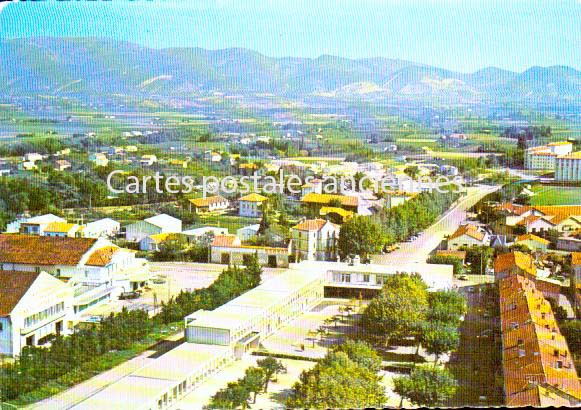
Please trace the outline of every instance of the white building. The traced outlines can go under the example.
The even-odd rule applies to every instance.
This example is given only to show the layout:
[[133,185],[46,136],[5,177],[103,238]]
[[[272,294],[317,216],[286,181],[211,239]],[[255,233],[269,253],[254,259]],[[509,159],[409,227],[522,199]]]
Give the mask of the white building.
[[198,214],[203,213],[207,213],[219,211],[224,211],[228,209],[229,205],[229,201],[225,198],[219,195],[209,197],[189,199],[189,208],[190,212],[194,212]]
[[[27,218],[19,221],[18,228],[16,232],[20,232],[25,234],[38,235],[44,235],[44,229],[50,224],[55,222],[62,223],[66,223],[66,219],[50,214],[45,214],[39,216]],[[16,225],[12,226],[16,228]]]
[[581,181],[581,151],[562,156],[561,156],[556,159],[555,174],[555,181],[572,182],[577,182]]
[[64,280],[75,289],[75,311],[79,312],[93,305],[110,299],[123,291],[135,290],[145,285],[150,276],[147,260],[135,258],[135,251],[118,247],[106,239],[57,237],[16,234],[0,234],[0,271],[46,272],[57,278]]
[[241,241],[246,241],[250,240],[258,235],[258,231],[260,227],[260,224],[255,224],[247,226],[241,228],[237,230],[236,235]]
[[73,312],[73,288],[44,272],[20,272],[0,271],[0,354],[12,356],[20,355],[23,346],[39,346],[49,341],[51,336],[62,334],[67,334],[72,330]]
[[262,216],[262,209],[263,205],[269,198],[256,193],[251,193],[251,194],[244,196],[239,199],[239,215],[243,217],[250,217],[257,218]]
[[163,233],[180,233],[182,230],[182,221],[176,218],[166,214],[160,214],[141,221],[136,222],[127,226],[126,227],[126,239],[129,241],[133,241],[138,242],[148,236]]
[[530,169],[555,170],[557,156],[566,155],[572,152],[573,144],[569,142],[557,142],[549,144],[545,146],[532,147],[525,151],[525,168]]
[[338,239],[340,230],[340,226],[322,219],[313,219],[303,221],[291,228],[292,247],[292,251],[298,260],[320,260],[322,261],[335,259],[337,255],[336,248],[336,243]]
[[89,156],[89,160],[94,163],[95,163],[96,166],[101,166],[105,167],[109,164],[109,160],[106,155],[107,154],[101,153],[94,153]]
[[151,166],[158,162],[156,155],[148,154],[144,155],[143,155],[140,160],[140,164],[144,166]]
[[37,153],[26,153],[23,158],[24,161],[26,162],[30,162],[35,163],[36,161],[40,161],[44,158],[43,157],[41,154]]
[[181,233],[187,236],[189,240],[198,240],[203,237],[209,235],[215,236],[220,235],[224,235],[228,234],[228,228],[209,226],[202,227],[186,230]]
[[488,246],[490,241],[488,233],[482,229],[472,224],[467,224],[459,227],[448,239],[448,250],[457,250],[462,247],[469,246],[467,247],[476,246]]
[[104,218],[86,224],[82,229],[82,236],[86,238],[112,237],[116,236],[121,229],[120,223],[110,218]]
[[212,311],[200,310],[185,317],[185,331],[186,341],[192,343],[228,346],[244,350],[251,343],[257,343],[262,339],[270,335],[285,323],[295,319],[299,315],[309,310],[321,301],[323,297],[323,275],[300,269],[302,270],[290,270],[267,281],[262,284]]
[[250,257],[257,255],[259,264],[271,267],[289,267],[290,243],[288,247],[278,247],[258,246],[242,245],[240,240],[236,235],[230,234],[228,235],[219,235],[215,237],[211,245],[210,254],[210,259],[211,263],[225,264],[246,265]]

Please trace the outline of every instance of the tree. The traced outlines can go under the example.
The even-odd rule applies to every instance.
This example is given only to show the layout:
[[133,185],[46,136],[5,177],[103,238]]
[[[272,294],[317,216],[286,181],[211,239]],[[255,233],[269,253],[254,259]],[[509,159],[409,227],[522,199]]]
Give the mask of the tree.
[[562,334],[565,338],[568,346],[574,356],[581,354],[581,321],[575,320],[570,321],[566,321],[559,324],[560,330]]
[[249,278],[251,287],[255,287],[260,284],[261,278],[263,271],[261,266],[260,266],[257,253],[249,257],[247,262],[245,271]]
[[249,392],[253,393],[253,403],[256,403],[256,397],[258,393],[262,391],[265,385],[265,373],[264,369],[257,367],[251,367],[246,369],[244,378],[239,382],[245,386],[245,387]]
[[457,383],[448,370],[440,368],[423,366],[414,368],[409,376],[402,376],[394,379],[394,391],[402,397],[407,399],[415,405],[420,406],[427,406],[431,407],[446,406],[455,393],[457,388]]
[[428,258],[427,263],[434,264],[438,264],[453,265],[453,271],[454,275],[461,275],[463,272],[463,261],[459,258],[454,256],[446,255],[447,256],[439,255],[434,255]]
[[379,252],[384,243],[383,234],[381,226],[370,218],[365,216],[355,216],[342,225],[338,241],[338,249],[342,258],[352,255],[358,255],[363,258],[367,258],[368,255]]
[[457,326],[461,320],[462,316],[466,314],[467,308],[466,298],[458,292],[451,290],[439,290],[441,291],[430,292],[428,298],[430,307],[427,316],[427,320],[430,322],[442,322]]
[[267,392],[269,382],[273,380],[276,375],[286,372],[286,367],[278,360],[272,357],[265,357],[267,358],[257,360],[257,364],[259,368],[263,369],[264,373],[264,391]]
[[376,373],[358,364],[350,359],[345,352],[331,352],[312,369],[301,374],[298,382],[294,385],[286,403],[287,407],[296,408],[348,408],[383,407],[386,399],[380,376]]
[[425,323],[422,327],[419,338],[420,343],[425,347],[428,353],[436,356],[436,363],[437,363],[441,355],[457,349],[459,342],[459,334],[456,326],[448,323],[438,322]]
[[428,308],[428,300],[427,287],[419,275],[399,274],[388,277],[379,295],[373,299],[363,313],[361,320],[362,327],[370,334],[384,339],[386,344],[398,338],[415,335],[425,319]]
[[239,381],[235,382],[229,382],[225,388],[219,391],[212,397],[208,406],[211,409],[235,409],[239,407],[246,409],[248,405],[248,401],[250,396],[250,392],[246,386]]
[[382,366],[382,359],[370,345],[362,341],[347,340],[343,343],[335,347],[332,351],[345,353],[351,360],[373,372],[378,372]]
[[404,169],[404,173],[410,177],[410,178],[414,179],[418,176],[420,171],[418,166],[409,166]]

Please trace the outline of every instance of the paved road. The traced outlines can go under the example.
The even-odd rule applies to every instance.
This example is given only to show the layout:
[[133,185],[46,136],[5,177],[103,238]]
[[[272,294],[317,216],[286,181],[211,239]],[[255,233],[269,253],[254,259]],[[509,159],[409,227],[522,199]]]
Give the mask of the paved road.
[[456,205],[446,212],[438,221],[421,233],[415,241],[400,243],[401,248],[388,254],[372,256],[372,262],[380,264],[407,264],[411,262],[425,262],[429,255],[441,242],[447,236],[454,232],[466,218],[466,211],[487,195],[499,189],[499,186],[492,186],[480,185],[482,186],[471,187],[467,189],[467,195],[461,198]]

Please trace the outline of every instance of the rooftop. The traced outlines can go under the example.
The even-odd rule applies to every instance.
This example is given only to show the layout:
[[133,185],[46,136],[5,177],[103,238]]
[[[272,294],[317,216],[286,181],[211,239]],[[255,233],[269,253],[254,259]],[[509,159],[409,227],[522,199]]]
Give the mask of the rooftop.
[[333,194],[308,193],[301,200],[301,202],[308,203],[313,203],[327,205],[333,201],[337,201],[343,206],[347,206],[358,207],[358,197],[354,196],[339,195]]
[[213,196],[202,198],[189,199],[189,202],[193,205],[197,207],[207,207],[211,205],[216,204],[227,202],[226,198],[218,195],[217,196]]
[[533,276],[536,276],[536,268],[532,256],[518,251],[498,255],[494,261],[494,271],[498,273],[500,272],[504,272],[510,269],[517,268]]
[[463,235],[467,235],[479,241],[481,241],[484,239],[485,235],[477,226],[469,224],[460,226],[452,235],[450,235],[449,239],[454,239]]
[[263,202],[267,200],[268,198],[259,194],[255,193],[250,193],[252,194],[249,194],[240,198],[239,201],[252,202]]
[[88,252],[97,241],[97,239],[89,238],[54,237],[18,234],[0,234],[0,262],[50,266],[57,265],[77,265],[81,260],[84,254]]
[[0,317],[8,316],[16,306],[41,273],[33,272],[24,272],[0,271]]

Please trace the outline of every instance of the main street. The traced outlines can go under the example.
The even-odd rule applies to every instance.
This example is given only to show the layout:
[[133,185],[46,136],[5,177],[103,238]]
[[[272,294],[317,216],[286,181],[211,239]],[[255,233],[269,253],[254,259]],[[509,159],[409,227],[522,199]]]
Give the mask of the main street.
[[468,210],[477,203],[485,196],[499,189],[500,186],[479,185],[474,187],[467,188],[467,193],[451,208],[444,214],[432,225],[421,233],[415,241],[400,243],[400,248],[390,253],[378,255],[372,255],[372,263],[383,264],[408,264],[411,262],[425,262],[429,255],[445,238],[456,230],[466,219]]

